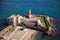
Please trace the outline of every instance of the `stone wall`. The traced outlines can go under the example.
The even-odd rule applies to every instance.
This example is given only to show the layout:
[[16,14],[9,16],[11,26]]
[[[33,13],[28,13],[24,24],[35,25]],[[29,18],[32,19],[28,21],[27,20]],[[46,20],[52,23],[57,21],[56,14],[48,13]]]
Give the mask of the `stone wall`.
[[13,27],[12,29],[12,26],[9,26],[7,27],[0,32],[0,37],[2,37],[6,35],[11,31],[12,31]]

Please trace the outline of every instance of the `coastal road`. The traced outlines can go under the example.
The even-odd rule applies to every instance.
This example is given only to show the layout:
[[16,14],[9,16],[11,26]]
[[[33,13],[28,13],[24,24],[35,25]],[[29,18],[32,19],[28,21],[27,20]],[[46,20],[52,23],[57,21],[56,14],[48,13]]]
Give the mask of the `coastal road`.
[[29,29],[26,29],[22,30],[17,30],[17,32],[12,36],[10,40],[31,40],[31,38],[33,35],[33,34],[37,33],[37,31]]
[[6,38],[6,40],[10,40],[13,35],[17,32],[17,30],[21,28],[22,27],[18,27],[14,30],[12,30],[14,31],[10,33]]
[[19,28],[20,30],[20,27],[18,27],[9,35],[10,36],[6,38],[6,40],[10,40],[12,36],[16,33]]
[[10,33],[4,40],[32,40],[34,34],[38,33],[37,32],[36,30],[32,30],[30,29],[24,28],[24,30],[19,30],[23,27],[19,27],[19,26],[14,30],[12,30],[14,31]]

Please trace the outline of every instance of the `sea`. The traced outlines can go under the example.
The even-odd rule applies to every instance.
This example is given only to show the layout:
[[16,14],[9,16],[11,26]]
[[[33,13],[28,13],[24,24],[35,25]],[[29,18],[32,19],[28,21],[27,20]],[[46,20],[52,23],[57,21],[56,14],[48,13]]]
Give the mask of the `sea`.
[[43,15],[47,15],[54,18],[56,22],[56,24],[55,24],[57,29],[57,33],[58,33],[56,36],[52,37],[46,37],[48,36],[41,38],[40,34],[39,36],[40,33],[37,34],[38,36],[37,35],[35,40],[60,40],[60,33],[59,35],[60,31],[60,0],[0,0],[0,19],[5,18],[13,14],[27,15],[28,14],[28,10],[31,9],[33,15],[34,14]]

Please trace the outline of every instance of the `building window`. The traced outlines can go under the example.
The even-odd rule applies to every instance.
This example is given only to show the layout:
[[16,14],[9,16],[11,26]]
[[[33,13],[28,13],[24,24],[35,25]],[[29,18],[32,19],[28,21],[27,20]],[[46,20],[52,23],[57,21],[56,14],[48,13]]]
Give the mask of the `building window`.
[[6,33],[8,32],[7,30]]

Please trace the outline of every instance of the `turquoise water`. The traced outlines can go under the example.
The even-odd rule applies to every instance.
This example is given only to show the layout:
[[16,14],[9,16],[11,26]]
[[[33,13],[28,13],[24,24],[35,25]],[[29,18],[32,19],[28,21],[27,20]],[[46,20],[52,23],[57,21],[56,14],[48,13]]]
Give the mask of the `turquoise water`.
[[[60,0],[0,0],[0,19],[3,18],[10,16],[11,14],[21,14],[22,16],[23,14],[27,14],[28,13],[28,9],[31,9],[32,10],[32,14],[47,15],[52,17],[55,18],[57,22],[56,22],[56,26],[58,28],[58,30],[60,29]],[[58,35],[58,36],[56,36],[56,38],[54,36],[53,39],[51,37],[50,40],[60,40],[60,36]],[[49,38],[47,36],[46,39],[43,39],[43,40],[48,40]],[[40,40],[40,39],[39,40]],[[42,39],[41,40],[42,40]]]

